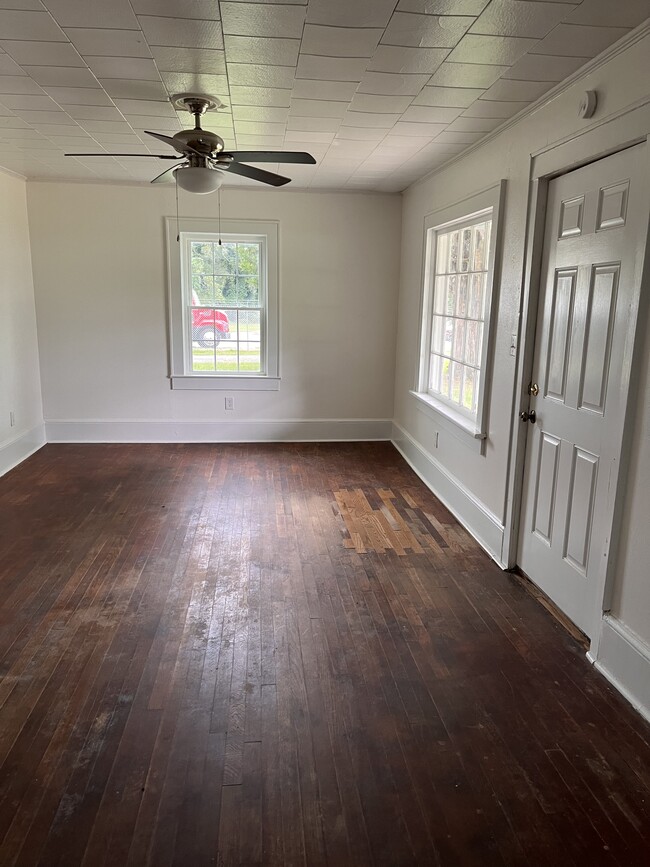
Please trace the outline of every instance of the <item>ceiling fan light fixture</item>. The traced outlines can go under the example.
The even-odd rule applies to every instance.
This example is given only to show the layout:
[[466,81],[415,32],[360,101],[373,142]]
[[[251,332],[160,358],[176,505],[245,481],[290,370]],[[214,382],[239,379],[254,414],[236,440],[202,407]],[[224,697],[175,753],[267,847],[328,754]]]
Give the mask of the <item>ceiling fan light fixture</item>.
[[212,169],[205,167],[179,167],[174,171],[174,175],[179,187],[190,193],[199,194],[209,194],[219,189],[223,183],[224,175],[222,171],[218,169]]

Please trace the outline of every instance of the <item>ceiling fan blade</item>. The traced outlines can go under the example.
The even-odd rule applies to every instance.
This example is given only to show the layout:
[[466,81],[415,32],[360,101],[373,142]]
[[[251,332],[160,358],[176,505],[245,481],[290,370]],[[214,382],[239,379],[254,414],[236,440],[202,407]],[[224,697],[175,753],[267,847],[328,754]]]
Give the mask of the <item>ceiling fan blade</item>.
[[316,160],[309,154],[305,152],[286,152],[280,151],[276,152],[258,151],[235,151],[226,153],[219,154],[218,157],[226,156],[231,157],[234,162],[261,162],[282,163],[305,164],[316,164]]
[[173,173],[179,168],[187,163],[181,163],[181,164],[173,166],[167,169],[153,179],[152,179],[150,183],[163,183],[172,181],[174,177]]
[[232,162],[226,167],[224,167],[227,172],[250,178],[274,186],[281,186],[290,182],[291,179],[282,176],[278,174],[269,172],[258,168],[240,163]]
[[206,154],[199,151],[184,143],[180,142],[169,136],[145,130],[145,133],[172,146],[175,150],[184,155],[188,152],[195,154],[202,157],[206,157]]
[[182,159],[182,157],[173,155],[138,154],[127,154],[121,153],[119,154],[95,152],[93,153],[67,153],[63,156],[82,157],[101,157],[129,157],[152,158],[171,160],[177,160]]

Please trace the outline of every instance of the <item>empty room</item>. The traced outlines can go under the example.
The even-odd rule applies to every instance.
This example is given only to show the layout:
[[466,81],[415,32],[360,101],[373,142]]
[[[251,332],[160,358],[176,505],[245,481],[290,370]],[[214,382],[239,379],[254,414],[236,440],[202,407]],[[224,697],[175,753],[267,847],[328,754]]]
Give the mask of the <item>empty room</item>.
[[648,867],[650,849],[650,0],[0,0],[0,864],[4,867],[579,867]]

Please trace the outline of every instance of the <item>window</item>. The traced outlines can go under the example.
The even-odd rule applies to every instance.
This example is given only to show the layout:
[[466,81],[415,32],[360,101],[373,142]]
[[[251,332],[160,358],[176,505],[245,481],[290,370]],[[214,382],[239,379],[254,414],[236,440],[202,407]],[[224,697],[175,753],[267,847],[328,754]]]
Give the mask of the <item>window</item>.
[[175,220],[169,219],[167,224],[170,282],[171,379],[173,388],[213,388],[266,390],[279,388],[278,361],[277,224],[239,221],[222,221],[220,235],[215,220],[183,220],[177,237]]
[[485,437],[485,398],[488,369],[492,287],[496,242],[496,227],[501,186],[430,217],[425,223],[426,253],[420,363],[416,396],[477,440]]

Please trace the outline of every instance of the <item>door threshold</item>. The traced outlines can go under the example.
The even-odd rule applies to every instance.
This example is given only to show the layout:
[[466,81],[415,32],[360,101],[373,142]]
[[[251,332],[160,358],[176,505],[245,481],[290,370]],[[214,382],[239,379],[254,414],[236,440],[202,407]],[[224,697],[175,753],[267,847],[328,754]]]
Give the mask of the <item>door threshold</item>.
[[578,628],[558,606],[524,573],[519,566],[516,566],[509,572],[527,592],[535,598],[571,636],[575,640],[583,647],[585,651],[589,650],[591,642],[588,636]]

